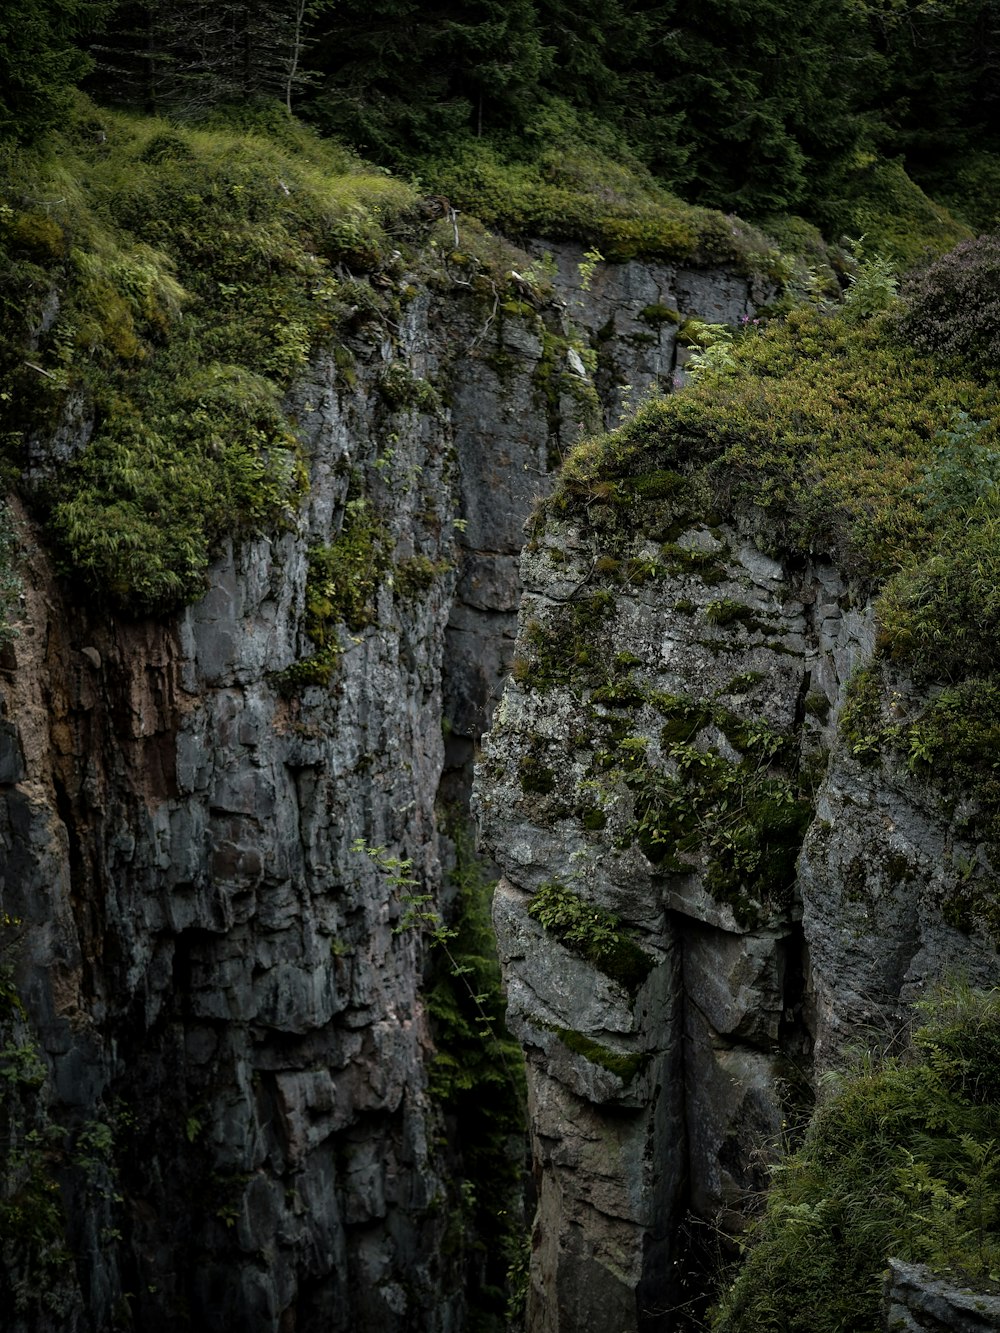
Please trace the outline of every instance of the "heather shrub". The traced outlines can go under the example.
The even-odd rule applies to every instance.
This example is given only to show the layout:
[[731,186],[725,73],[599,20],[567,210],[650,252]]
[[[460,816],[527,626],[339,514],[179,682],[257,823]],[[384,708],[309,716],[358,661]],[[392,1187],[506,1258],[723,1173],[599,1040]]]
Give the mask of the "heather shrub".
[[995,234],[964,242],[924,270],[911,276],[903,290],[905,309],[899,321],[900,331],[918,350],[961,365],[966,370],[982,376],[995,377],[1000,366],[1000,235]]

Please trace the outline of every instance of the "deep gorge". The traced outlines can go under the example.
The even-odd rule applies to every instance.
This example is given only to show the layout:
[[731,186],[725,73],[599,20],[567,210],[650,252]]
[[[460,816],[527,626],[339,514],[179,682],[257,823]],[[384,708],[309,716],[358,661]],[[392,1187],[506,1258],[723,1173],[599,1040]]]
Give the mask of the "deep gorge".
[[[754,308],[749,282],[734,275],[633,264],[603,268],[588,292],[580,290],[579,253],[560,251],[565,306],[489,318],[488,304],[419,290],[393,334],[355,338],[348,386],[334,357],[319,355],[291,392],[310,473],[307,500],[289,532],[228,546],[210,568],[208,594],[170,620],[102,614],[68,594],[28,514],[19,513],[25,610],[4,662],[4,909],[9,915],[6,951],[19,997],[11,1036],[42,1062],[7,1108],[8,1147],[31,1191],[65,1190],[70,1262],[52,1240],[20,1252],[24,1328],[177,1328],[190,1322],[244,1328],[461,1328],[461,1245],[450,1263],[441,1243],[455,1206],[426,1084],[432,1042],[420,989],[426,951],[417,931],[396,932],[404,907],[391,875],[354,843],[409,860],[420,891],[440,902],[443,852],[436,804],[443,777],[449,803],[467,804],[472,752],[499,696],[513,647],[523,523],[584,412],[612,415],[568,340],[611,322],[616,384],[669,382],[676,369],[676,324],[643,320],[643,309],[668,307],[732,322]],[[324,684],[289,685],[282,675],[314,650],[303,630],[311,550],[342,533],[359,498],[377,514],[392,558]],[[55,1169],[32,1156],[25,1136],[57,1127],[75,1146]],[[388,402],[384,384],[421,385],[432,379],[450,407]],[[42,473],[53,461],[38,444],[33,463]]]
[[[997,983],[990,682],[945,655],[983,653],[956,560],[987,561],[971,536],[943,554],[933,543],[954,508],[968,532],[983,518],[954,476],[988,467],[989,387],[916,366],[907,379],[871,311],[791,299],[793,263],[736,220],[702,212],[695,247],[678,259],[605,259],[582,242],[497,240],[452,207],[352,164],[334,181],[230,145],[205,167],[181,131],[142,130],[130,150],[140,183],[122,206],[136,249],[100,214],[89,249],[37,204],[0,217],[23,303],[23,344],[3,343],[19,402],[18,491],[11,498],[21,596],[0,662],[0,1142],[4,1156],[1,1291],[12,1333],[210,1328],[282,1333],[452,1333],[518,1327],[504,1284],[518,1269],[527,1284],[526,1333],[673,1329],[707,1261],[705,1236],[729,1260],[782,1141],[791,1144],[852,1039],[893,1047],[912,1024],[909,1007],[950,978],[987,991]],[[498,1027],[454,963],[483,949],[469,905],[494,868],[502,875],[492,905],[510,1029],[525,1053],[527,1125],[509,1119],[521,1091]],[[742,332],[731,366],[706,355],[706,324]],[[906,1269],[896,1303],[915,1311],[929,1290]]]

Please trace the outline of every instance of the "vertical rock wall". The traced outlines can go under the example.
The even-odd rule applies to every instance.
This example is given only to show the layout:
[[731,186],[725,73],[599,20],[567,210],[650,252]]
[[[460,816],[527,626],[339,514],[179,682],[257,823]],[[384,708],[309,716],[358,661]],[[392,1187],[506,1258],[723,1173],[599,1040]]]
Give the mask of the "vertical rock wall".
[[[658,1329],[677,1302],[678,1223],[685,1209],[724,1232],[737,1232],[793,1113],[800,1114],[812,1082],[814,1058],[828,1063],[859,1025],[882,1039],[900,1028],[904,1007],[930,983],[960,972],[976,985],[998,980],[995,944],[949,925],[944,907],[949,888],[979,853],[961,834],[961,815],[899,764],[863,765],[838,738],[837,722],[849,677],[873,652],[873,616],[829,565],[788,566],[764,554],[738,520],[693,523],[667,543],[654,522],[611,551],[597,521],[588,527],[549,518],[521,563],[526,585],[513,673],[486,742],[478,782],[478,808],[486,843],[504,871],[494,915],[515,1029],[525,1046],[532,1094],[532,1138],[540,1180],[531,1283],[529,1333]],[[646,955],[650,971],[639,988],[621,985],[609,931]]]
[[[513,645],[521,525],[600,385],[609,421],[619,380],[669,383],[676,367],[675,322],[638,320],[646,305],[687,299],[677,274],[641,265],[601,268],[589,292],[581,291],[577,254],[558,252],[565,307],[488,322],[488,312],[419,290],[399,329],[369,328],[352,340],[350,375],[342,358],[319,358],[294,398],[312,483],[302,514],[288,531],[221,552],[204,598],[173,621],[132,621],[81,603],[59,579],[25,515],[25,613],[20,635],[0,663],[0,893],[5,1034],[12,1044],[2,1106],[17,1227],[3,1241],[11,1331],[227,1328],[266,1332],[461,1328],[460,1265],[445,1243],[450,1199],[425,1079],[432,1038],[421,998],[423,943],[403,922],[407,893],[440,891],[436,797],[450,731],[450,799],[465,797],[472,748],[494,705]],[[562,1248],[564,1215],[627,1219],[605,1227],[601,1263],[621,1274],[598,1308],[611,1326],[660,1260],[679,1189],[657,1167],[681,1131],[679,956],[673,937],[660,934],[653,968],[637,999],[605,987],[601,1017],[644,1062],[640,1093],[573,1057],[560,1077],[533,1083],[546,1247]],[[343,650],[326,684],[289,685],[288,670],[317,651],[306,632],[310,548],[335,541],[359,495],[377,516],[391,548],[367,625],[338,631]],[[746,282],[723,275],[690,297],[700,315],[738,317],[752,297]],[[590,1222],[559,1277],[564,1302],[591,1291]],[[566,1021],[590,974],[552,974],[545,1021]],[[448,408],[400,406],[399,379],[435,383]],[[512,1013],[530,1042],[559,1046],[520,1006],[512,969]],[[527,958],[537,935],[512,887],[506,897]],[[589,341],[598,349],[596,373],[581,363]],[[513,970],[514,926],[503,937]]]

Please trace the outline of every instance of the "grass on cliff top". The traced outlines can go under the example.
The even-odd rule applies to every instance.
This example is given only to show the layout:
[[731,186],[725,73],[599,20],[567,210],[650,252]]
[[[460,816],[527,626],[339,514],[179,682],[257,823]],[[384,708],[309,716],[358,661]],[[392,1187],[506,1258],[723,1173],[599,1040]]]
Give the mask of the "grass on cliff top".
[[979,382],[918,352],[898,333],[898,315],[892,312],[867,319],[800,308],[762,332],[742,336],[723,370],[706,371],[681,393],[647,402],[620,430],[583,442],[567,459],[556,491],[543,508],[550,514],[594,518],[613,528],[616,511],[630,515],[620,534],[625,539],[646,479],[671,473],[700,495],[707,511],[734,513],[763,549],[783,558],[829,558],[854,579],[874,587],[933,551],[997,505],[990,469],[997,444],[998,386],[981,377]]
[[924,1021],[905,1056],[883,1060],[863,1058],[855,1070],[843,1076],[815,1114],[802,1146],[777,1167],[763,1218],[750,1233],[744,1267],[721,1301],[711,1324],[716,1333],[838,1333],[882,1328],[882,1279],[888,1257],[922,1263],[964,1285],[996,1291],[1000,1255],[1000,991],[980,993],[955,988],[920,1007]]
[[456,208],[513,238],[541,237],[595,244],[607,260],[621,261],[640,256],[699,265],[723,265],[784,280],[791,272],[791,263],[770,237],[738,218],[685,203],[659,183],[610,128],[585,117],[556,98],[539,107],[530,139],[502,136],[454,138],[440,154],[414,163],[422,181]]
[[414,209],[415,192],[275,114],[249,126],[190,127],[104,110],[80,97],[75,122],[36,151],[6,149],[0,165],[0,442],[11,475],[23,466],[33,440],[63,439],[69,458],[32,485],[63,564],[93,592],[134,611],[159,611],[199,595],[212,548],[223,535],[241,536],[273,526],[293,510],[304,482],[293,426],[282,407],[282,394],[316,347],[345,325],[374,313],[373,288],[346,275],[393,269],[391,233]]
[[[597,246],[609,261],[643,257],[693,265],[722,265],[784,283],[810,264],[828,278],[840,264],[842,238],[865,236],[869,246],[906,268],[943,253],[973,234],[965,222],[919,188],[900,164],[863,151],[845,158],[824,199],[816,202],[809,222],[779,214],[748,220],[684,202],[650,172],[615,130],[553,96],[538,105],[531,128],[518,134],[452,135],[437,153],[414,160],[411,165],[427,188],[446,197],[450,204],[509,236],[567,239]],[[978,179],[991,180],[984,170]]]

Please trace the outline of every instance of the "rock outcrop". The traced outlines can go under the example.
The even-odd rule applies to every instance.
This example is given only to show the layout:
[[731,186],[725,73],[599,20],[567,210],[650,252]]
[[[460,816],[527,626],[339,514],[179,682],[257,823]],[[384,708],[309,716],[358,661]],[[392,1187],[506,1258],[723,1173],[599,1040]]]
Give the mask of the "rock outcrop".
[[891,1259],[885,1285],[886,1297],[886,1317],[888,1333],[986,1333],[1000,1326],[1000,1297],[966,1289],[941,1280],[923,1265],[907,1264]]
[[[521,566],[526,586],[513,674],[484,747],[477,806],[487,846],[504,871],[494,913],[514,1029],[524,1043],[531,1091],[532,1137],[540,1187],[528,1320],[529,1333],[663,1328],[663,1312],[677,1306],[678,1224],[686,1209],[724,1231],[736,1232],[791,1119],[801,1117],[813,1084],[814,1064],[833,1061],[849,1033],[868,1031],[876,1042],[900,1030],[906,1006],[932,981],[960,972],[974,984],[996,983],[994,941],[958,929],[944,907],[962,866],[975,865],[978,851],[958,813],[899,759],[873,763],[837,731],[848,680],[873,654],[873,610],[830,564],[777,559],[761,551],[753,526],[732,515],[695,522],[669,510],[677,474],[654,471],[622,484],[647,505],[645,526],[612,541],[601,510],[626,499],[593,484],[586,524],[551,513],[538,527]],[[619,968],[622,940],[646,960],[638,984],[629,985]]]

